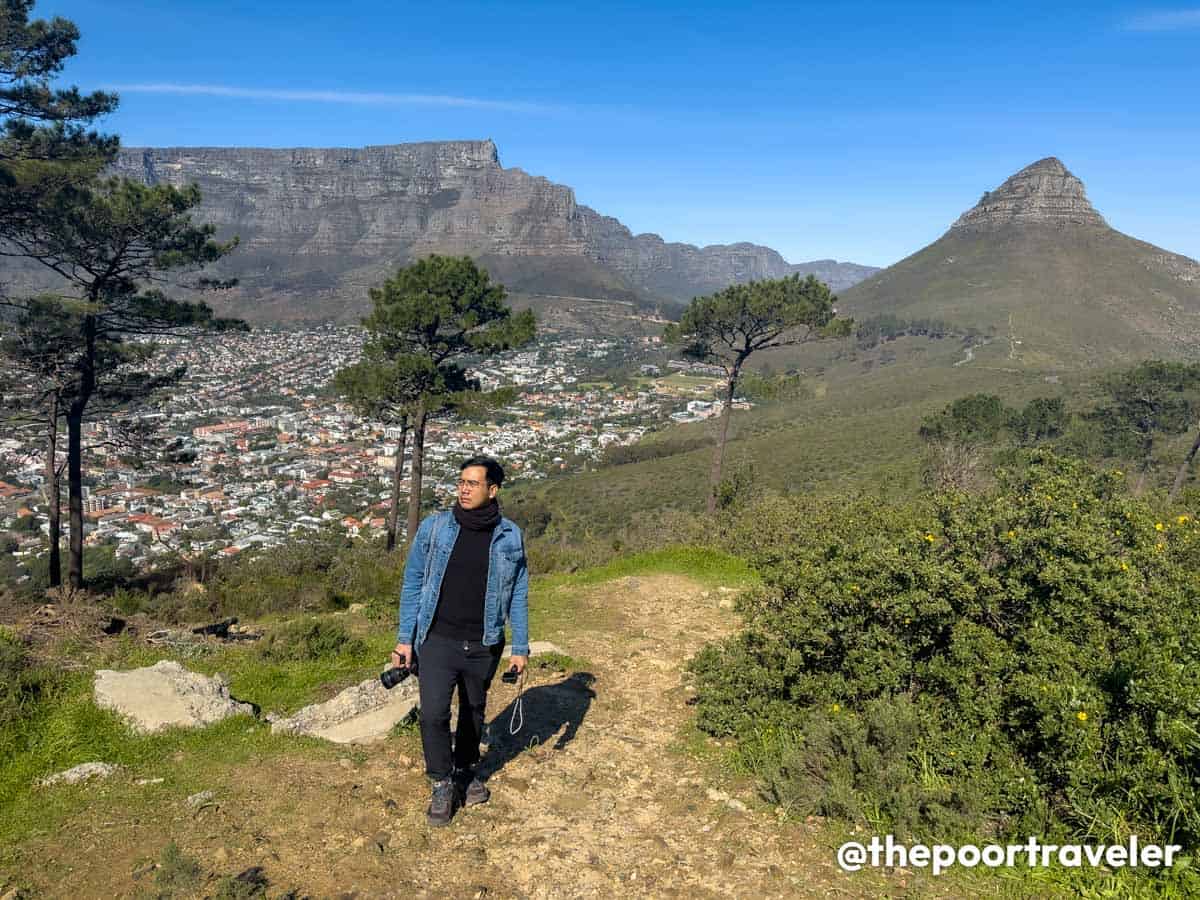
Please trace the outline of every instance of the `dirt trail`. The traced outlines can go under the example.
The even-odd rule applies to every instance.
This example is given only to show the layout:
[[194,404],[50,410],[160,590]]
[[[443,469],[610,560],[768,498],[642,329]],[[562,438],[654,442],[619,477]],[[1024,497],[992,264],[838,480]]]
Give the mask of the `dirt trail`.
[[292,759],[230,771],[227,784],[216,786],[219,804],[196,814],[174,812],[175,821],[133,822],[91,836],[85,855],[97,861],[89,886],[103,896],[133,895],[141,886],[130,879],[135,859],[170,836],[209,868],[231,872],[262,865],[278,897],[286,887],[312,897],[442,897],[531,898],[638,896],[671,898],[897,896],[911,889],[899,875],[865,872],[847,875],[835,869],[829,838],[815,832],[818,826],[784,822],[755,798],[751,784],[728,783],[691,756],[672,750],[692,712],[681,666],[702,643],[732,630],[737,623],[726,592],[709,592],[687,578],[665,575],[622,579],[583,591],[579,603],[590,604],[605,628],[548,636],[566,652],[591,664],[586,673],[531,672],[524,693],[524,726],[514,738],[507,737],[515,689],[496,680],[488,704],[491,802],[459,811],[448,828],[432,829],[423,822],[429,794],[415,735],[366,748],[339,760]]

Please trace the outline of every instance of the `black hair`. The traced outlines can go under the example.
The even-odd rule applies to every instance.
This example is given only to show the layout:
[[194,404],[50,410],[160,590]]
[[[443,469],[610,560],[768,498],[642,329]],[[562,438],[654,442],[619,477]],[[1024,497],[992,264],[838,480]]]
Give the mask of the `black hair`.
[[499,486],[503,484],[505,475],[503,467],[495,460],[486,456],[474,456],[464,461],[460,466],[460,474],[466,467],[480,466],[485,468],[487,484]]

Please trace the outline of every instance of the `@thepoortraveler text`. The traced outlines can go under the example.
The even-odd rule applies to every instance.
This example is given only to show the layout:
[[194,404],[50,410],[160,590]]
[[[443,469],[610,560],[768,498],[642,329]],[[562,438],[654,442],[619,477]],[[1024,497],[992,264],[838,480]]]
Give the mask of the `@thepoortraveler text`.
[[1070,868],[1106,866],[1110,868],[1139,867],[1154,868],[1171,866],[1182,845],[1141,843],[1135,834],[1122,844],[1044,844],[1036,837],[1029,837],[1025,843],[1000,845],[898,843],[892,834],[882,836],[875,835],[866,843],[852,841],[842,844],[837,851],[837,864],[843,871],[854,872],[869,867],[931,868],[935,876],[955,865],[971,868],[981,865],[992,868],[1024,866],[1030,868],[1057,865]]

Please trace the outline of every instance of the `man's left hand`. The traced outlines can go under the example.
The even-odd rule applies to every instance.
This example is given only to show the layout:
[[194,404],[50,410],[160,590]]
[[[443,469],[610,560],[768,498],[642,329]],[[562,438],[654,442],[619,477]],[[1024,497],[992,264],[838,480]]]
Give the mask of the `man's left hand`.
[[522,673],[528,661],[528,656],[522,656],[514,655],[510,657],[510,668],[516,667],[518,673]]

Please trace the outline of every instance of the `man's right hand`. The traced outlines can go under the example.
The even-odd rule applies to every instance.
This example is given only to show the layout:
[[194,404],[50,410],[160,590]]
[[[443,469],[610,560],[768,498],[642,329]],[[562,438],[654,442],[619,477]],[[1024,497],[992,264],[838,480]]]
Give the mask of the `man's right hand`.
[[402,666],[409,667],[412,660],[412,645],[400,643],[396,645],[395,649],[391,652],[391,662],[394,668]]

